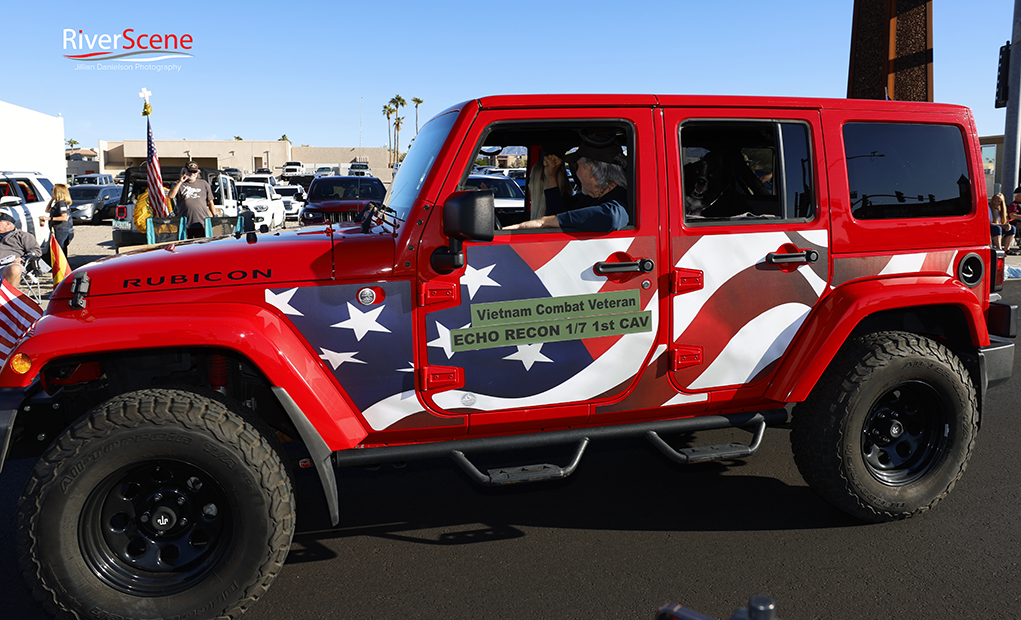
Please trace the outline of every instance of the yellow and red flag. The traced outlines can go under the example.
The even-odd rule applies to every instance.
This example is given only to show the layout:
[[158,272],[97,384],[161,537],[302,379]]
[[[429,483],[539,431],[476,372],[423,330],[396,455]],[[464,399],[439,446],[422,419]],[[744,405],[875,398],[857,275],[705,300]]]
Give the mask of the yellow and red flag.
[[50,234],[51,271],[54,287],[62,280],[69,275],[71,270],[64,254],[54,235]]

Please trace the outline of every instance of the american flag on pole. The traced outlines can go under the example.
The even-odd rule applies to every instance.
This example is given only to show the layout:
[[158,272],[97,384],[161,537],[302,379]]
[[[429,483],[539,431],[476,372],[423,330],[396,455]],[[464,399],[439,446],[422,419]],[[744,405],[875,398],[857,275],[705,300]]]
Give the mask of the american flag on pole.
[[166,217],[168,213],[163,188],[163,184],[160,165],[151,128],[151,123],[147,116],[147,182],[149,197],[149,204],[155,217]]
[[43,312],[40,306],[11,284],[5,279],[0,278],[0,359],[6,361],[15,344],[35,321],[42,316]]

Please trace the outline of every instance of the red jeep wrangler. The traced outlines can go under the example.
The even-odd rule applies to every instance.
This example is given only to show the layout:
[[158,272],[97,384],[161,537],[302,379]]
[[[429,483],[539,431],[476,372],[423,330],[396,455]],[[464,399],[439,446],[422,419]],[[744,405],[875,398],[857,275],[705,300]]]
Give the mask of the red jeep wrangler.
[[[493,97],[464,102],[424,125],[382,204],[373,204],[361,222],[188,242],[101,260],[79,269],[55,290],[46,313],[17,344],[0,372],[0,454],[39,447],[42,454],[19,503],[18,549],[29,583],[48,610],[96,618],[235,617],[255,601],[282,568],[295,526],[295,498],[281,443],[301,441],[321,479],[334,524],[342,518],[334,468],[449,455],[475,480],[490,485],[561,478],[574,471],[590,441],[642,435],[677,462],[746,458],[755,452],[768,425],[790,425],[794,458],[808,484],[830,503],[867,522],[900,519],[926,511],[947,494],[962,474],[974,447],[986,390],[1011,376],[1017,307],[999,302],[1003,255],[990,248],[989,220],[978,140],[969,110],[945,105],[835,100],[573,95]],[[513,157],[537,175],[546,154],[570,158],[573,149],[619,151],[613,181],[627,223],[610,232],[565,229],[503,230],[532,216],[536,195],[495,207],[492,191],[464,189],[478,158]],[[575,444],[573,461],[480,471],[469,459],[481,452]],[[683,447],[670,434],[736,427],[752,432],[749,443]],[[572,175],[586,188],[590,162]]]

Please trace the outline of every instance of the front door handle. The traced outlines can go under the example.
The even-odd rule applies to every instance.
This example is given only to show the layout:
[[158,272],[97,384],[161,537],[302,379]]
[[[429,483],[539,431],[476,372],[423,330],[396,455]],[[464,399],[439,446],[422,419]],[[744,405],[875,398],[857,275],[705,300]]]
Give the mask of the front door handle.
[[598,275],[605,275],[615,273],[627,273],[631,272],[638,273],[651,273],[654,269],[654,261],[648,258],[644,258],[635,261],[625,262],[597,262],[594,266],[594,272]]
[[766,262],[771,265],[788,264],[796,263],[797,264],[812,264],[818,261],[819,257],[819,253],[815,250],[808,249],[798,252],[789,253],[773,252],[766,255]]

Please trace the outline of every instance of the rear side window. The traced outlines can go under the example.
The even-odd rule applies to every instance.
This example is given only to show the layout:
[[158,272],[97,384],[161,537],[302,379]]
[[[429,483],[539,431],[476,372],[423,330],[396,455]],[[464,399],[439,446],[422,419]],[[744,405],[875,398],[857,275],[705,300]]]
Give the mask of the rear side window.
[[883,123],[848,123],[843,130],[852,215],[858,219],[885,219],[926,218],[965,215],[972,211],[971,184],[962,134],[956,126]]
[[685,222],[690,225],[717,224],[762,223],[772,221],[810,221],[815,215],[813,175],[807,126],[797,122],[755,121],[697,121],[684,122],[680,129]]

